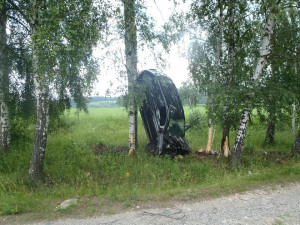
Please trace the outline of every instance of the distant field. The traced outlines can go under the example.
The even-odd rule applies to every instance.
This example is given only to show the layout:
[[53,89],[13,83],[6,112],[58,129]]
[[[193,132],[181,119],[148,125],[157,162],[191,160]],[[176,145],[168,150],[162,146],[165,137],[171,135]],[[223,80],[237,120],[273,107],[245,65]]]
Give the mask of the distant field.
[[[73,197],[78,197],[84,199],[88,196],[94,196],[98,202],[95,207],[101,208],[100,204],[105,199],[109,202],[118,202],[130,206],[136,202],[153,199],[188,198],[193,198],[201,196],[212,196],[244,190],[255,185],[273,182],[300,181],[300,164],[299,159],[291,158],[290,153],[294,138],[286,124],[279,124],[280,129],[276,134],[274,146],[264,146],[265,125],[253,118],[253,125],[249,126],[246,141],[243,160],[243,166],[235,170],[229,169],[226,158],[209,158],[197,160],[194,156],[187,156],[182,159],[176,158],[172,160],[164,157],[153,157],[146,154],[145,150],[147,139],[140,116],[138,126],[138,139],[139,147],[135,156],[131,157],[127,156],[128,126],[127,111],[122,107],[117,108],[89,108],[89,114],[82,113],[74,114],[75,110],[65,114],[63,119],[64,126],[53,131],[49,135],[45,163],[45,183],[41,186],[34,185],[27,178],[32,148],[33,128],[28,128],[28,137],[13,143],[13,150],[0,156],[0,214],[13,214],[27,212],[33,212],[40,215],[49,215],[49,217],[57,215],[55,208],[56,204],[62,200]],[[193,151],[206,147],[207,131],[207,122],[204,106],[198,106],[194,111],[198,111],[200,117],[199,124],[187,132],[186,136]],[[214,148],[218,150],[221,140],[221,128],[216,126],[214,142]],[[185,113],[188,122],[193,112],[185,106]],[[235,132],[232,130],[230,144],[233,145]],[[83,211],[88,209],[89,201],[81,200],[87,204]]]
[[96,102],[92,102],[88,103],[88,107],[91,108],[108,108],[115,107],[119,107],[121,106],[117,105],[117,101],[98,101]]

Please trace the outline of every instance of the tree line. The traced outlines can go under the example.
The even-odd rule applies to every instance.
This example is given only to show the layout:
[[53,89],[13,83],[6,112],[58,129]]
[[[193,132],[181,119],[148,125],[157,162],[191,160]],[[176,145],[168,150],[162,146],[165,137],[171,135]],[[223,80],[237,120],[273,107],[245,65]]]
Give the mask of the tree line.
[[[32,180],[43,180],[43,163],[45,156],[49,123],[71,107],[71,101],[75,102],[78,109],[87,111],[87,100],[101,64],[93,57],[93,50],[100,42],[108,47],[115,38],[124,42],[124,57],[123,68],[127,79],[126,91],[128,99],[129,131],[128,142],[129,154],[134,154],[137,147],[137,110],[140,100],[137,92],[136,80],[138,73],[139,51],[146,46],[152,50],[159,45],[166,51],[186,33],[190,35],[191,43],[188,54],[190,72],[192,85],[187,84],[185,88],[192,87],[193,91],[181,92],[191,104],[200,93],[205,93],[207,100],[209,139],[211,137],[214,124],[221,123],[223,128],[223,135],[221,146],[224,155],[230,155],[230,165],[240,165],[248,122],[254,107],[262,118],[267,115],[266,143],[273,143],[276,123],[285,113],[293,116],[292,128],[295,133],[299,113],[300,80],[299,75],[299,3],[295,0],[266,0],[262,1],[244,0],[216,0],[190,1],[190,10],[184,13],[174,9],[174,13],[159,31],[155,30],[155,22],[148,13],[144,0],[118,0],[110,2],[102,0],[55,0],[51,1],[43,0],[0,0],[0,126],[0,152],[9,151],[13,137],[12,132],[14,128],[15,118],[23,118],[29,121],[36,121],[36,126],[29,175]],[[300,129],[298,125],[298,132],[293,149],[293,153],[300,154]],[[237,134],[231,152],[229,134],[232,128],[237,128]],[[175,8],[180,6],[181,1],[177,0],[172,3]],[[118,37],[111,37],[112,29],[117,30]],[[211,150],[211,141],[208,140],[207,151]]]

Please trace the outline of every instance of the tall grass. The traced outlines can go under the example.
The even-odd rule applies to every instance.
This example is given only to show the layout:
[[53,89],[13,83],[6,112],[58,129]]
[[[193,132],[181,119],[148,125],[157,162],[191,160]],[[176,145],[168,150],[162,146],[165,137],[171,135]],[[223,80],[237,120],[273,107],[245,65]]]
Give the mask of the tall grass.
[[[163,157],[152,157],[145,153],[147,139],[140,117],[138,126],[139,134],[138,139],[139,147],[135,156],[131,157],[127,156],[126,152],[116,151],[121,146],[127,146],[128,136],[128,121],[126,111],[122,108],[103,108],[99,109],[90,109],[88,114],[81,113],[77,114],[72,111],[64,116],[65,126],[50,133],[47,148],[44,168],[45,180],[44,184],[38,186],[28,181],[28,171],[32,148],[33,128],[27,138],[14,142],[12,150],[0,156],[0,215],[11,214],[26,212],[37,212],[46,213],[54,209],[58,201],[71,197],[94,196],[104,196],[113,201],[124,201],[131,198],[140,200],[162,195],[167,196],[163,193],[187,194],[186,189],[193,189],[195,195],[201,194],[201,190],[211,189],[217,192],[229,192],[233,190],[243,189],[250,185],[288,179],[299,180],[300,176],[300,163],[295,159],[291,158],[289,154],[294,138],[288,130],[277,131],[275,146],[264,146],[264,125],[258,124],[249,127],[246,140],[243,166],[237,170],[232,170],[228,167],[226,158],[210,158],[198,160],[193,156],[171,159]],[[205,148],[207,137],[206,120],[203,107],[197,107],[202,116],[199,125],[187,132],[186,136],[193,150]],[[221,128],[216,127],[214,142],[215,149],[219,148],[221,137]],[[185,108],[187,119],[191,113],[191,109]],[[231,145],[234,141],[234,132],[231,132]]]

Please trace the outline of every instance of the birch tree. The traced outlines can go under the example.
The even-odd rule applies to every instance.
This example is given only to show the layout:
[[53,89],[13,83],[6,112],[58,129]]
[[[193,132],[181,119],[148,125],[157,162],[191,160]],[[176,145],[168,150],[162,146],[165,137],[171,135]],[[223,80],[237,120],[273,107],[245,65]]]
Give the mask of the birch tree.
[[295,101],[292,105],[292,118],[291,125],[292,129],[290,130],[292,130],[292,134],[295,134],[295,130],[296,118],[296,105]]
[[105,20],[103,2],[99,0],[96,5],[92,0],[48,1],[29,0],[20,2],[7,0],[13,11],[11,15],[22,19],[23,24],[28,31],[30,38],[30,46],[33,68],[33,72],[32,77],[34,82],[37,105],[37,114],[36,129],[32,154],[29,171],[29,175],[32,180],[38,181],[43,179],[43,170],[47,139],[49,120],[49,107],[50,95],[57,93],[59,99],[69,102],[72,96],[79,108],[86,108],[84,95],[90,92],[92,83],[96,75],[96,64],[92,57],[92,49],[96,44],[100,36],[100,30]]
[[[32,115],[35,102],[32,97],[33,88],[31,84],[31,65],[30,54],[28,48],[30,30],[29,32],[29,26],[22,15],[16,10],[17,6],[13,1],[7,0],[0,0],[1,18],[1,40],[6,43],[1,44],[1,57],[0,64],[1,74],[0,91],[3,98],[1,97],[0,105],[3,110],[0,110],[1,118],[0,123],[1,127],[0,131],[1,137],[0,145],[4,144],[3,149],[8,149],[12,141],[15,141],[12,138],[22,134],[18,132],[18,128],[13,125],[18,121],[16,117],[28,118]],[[18,79],[25,81],[24,85]]]
[[[229,131],[231,126],[235,124],[235,120],[232,115],[234,111],[239,111],[240,105],[233,102],[238,102],[243,94],[244,89],[243,85],[244,81],[243,79],[247,73],[249,62],[252,56],[250,47],[251,37],[254,29],[248,17],[252,12],[247,1],[238,1],[231,0],[229,1],[219,1],[195,2],[193,6],[193,15],[196,13],[200,29],[206,31],[207,40],[203,43],[204,49],[197,48],[195,44],[191,45],[190,58],[190,71],[198,87],[201,89],[205,88],[210,97],[207,104],[208,112],[208,118],[214,117],[214,124],[221,124],[223,128],[223,135],[221,143],[221,149],[224,156],[230,155]],[[204,58],[202,54],[194,54],[198,50],[204,51]],[[210,145],[211,141],[208,141],[207,149],[209,153],[211,148]],[[202,57],[203,61],[194,59],[194,57]],[[210,129],[209,136],[212,136],[212,129]],[[209,105],[213,105],[213,111],[209,109],[212,109]]]
[[[201,2],[197,1],[194,1],[191,6],[192,16],[193,19],[197,19],[197,24],[204,30],[208,32],[208,42],[202,45],[211,45],[212,49],[211,53],[207,48],[208,53],[204,56],[203,54],[199,62],[195,57],[200,57],[199,53],[196,52],[202,48],[195,47],[202,41],[198,41],[196,36],[195,39],[195,43],[191,46],[193,46],[190,53],[190,64],[189,68],[194,80],[196,83],[202,90],[205,82],[208,85],[206,91],[207,89],[208,97],[207,107],[208,113],[208,136],[206,150],[207,154],[211,152],[213,144],[213,123],[215,111],[215,102],[216,98],[215,93],[216,87],[216,83],[221,74],[220,67],[221,55],[222,51],[223,35],[223,20],[224,2],[221,0],[217,1],[205,1]],[[214,56],[214,62],[212,62],[211,67],[212,72],[205,75],[200,73],[199,68],[203,67],[205,60]],[[200,61],[202,65],[199,65]]]
[[0,3],[0,151],[7,150],[10,148],[10,122],[8,105],[9,91],[9,64],[7,58],[7,35],[6,31],[7,27],[6,28],[7,20],[7,6],[6,1],[1,0]]
[[134,93],[135,87],[134,89],[136,79],[138,74],[137,69],[137,30],[135,20],[136,19],[135,12],[135,0],[123,0],[124,12],[125,39],[125,46],[126,68],[128,80],[128,85],[129,107],[129,153],[130,155],[134,154],[136,149],[137,143],[137,107],[135,101]]
[[[220,68],[220,62],[222,46],[223,38],[223,4],[222,0],[218,0],[217,5],[217,9],[218,17],[217,22],[218,20],[218,30],[217,32],[218,34],[216,42],[217,43],[215,49],[216,53],[215,54],[214,71],[213,75],[212,80],[213,85],[215,85],[217,77],[219,76]],[[206,152],[209,153],[212,151],[213,143],[213,114],[215,101],[214,97],[212,97],[212,101],[210,107],[209,105],[208,122],[208,138],[207,143]]]
[[[260,107],[268,112],[265,144],[273,144],[275,141],[276,122],[287,120],[287,113],[295,119],[296,113],[293,107],[291,110],[291,105],[298,102],[297,100],[300,93],[299,90],[297,70],[297,64],[299,57],[296,50],[299,45],[299,15],[296,8],[289,8],[287,9],[283,9],[279,11],[276,18],[277,22],[271,42],[271,54],[268,60],[269,68],[261,77],[261,85],[262,87],[260,92],[261,105]],[[261,119],[264,121],[264,113],[259,113]]]
[[277,12],[280,0],[273,4],[267,17],[264,30],[264,34],[261,45],[260,51],[260,55],[257,62],[252,78],[253,83],[250,87],[250,93],[248,98],[245,103],[241,117],[240,124],[237,133],[230,160],[230,165],[239,165],[241,162],[242,155],[247,127],[250,115],[252,109],[250,103],[250,98],[252,98],[254,94],[253,90],[254,86],[253,85],[257,85],[259,77],[262,73],[267,61],[268,57],[270,53],[270,42],[273,32],[275,24],[275,16]]

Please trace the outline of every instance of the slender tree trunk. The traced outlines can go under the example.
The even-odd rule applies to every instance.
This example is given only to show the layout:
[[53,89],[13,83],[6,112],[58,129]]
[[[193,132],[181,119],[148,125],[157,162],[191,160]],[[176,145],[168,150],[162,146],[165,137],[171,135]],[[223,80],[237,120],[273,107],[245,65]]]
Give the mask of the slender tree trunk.
[[[29,174],[30,179],[34,181],[43,181],[43,172],[44,162],[47,140],[48,129],[49,119],[49,89],[45,72],[39,69],[39,61],[38,48],[33,41],[32,47],[34,75],[33,79],[35,87],[35,93],[37,101],[37,116],[33,150],[30,163]],[[31,22],[32,36],[33,36],[37,33],[39,22],[38,24],[39,17],[37,1],[33,1],[33,8],[35,13],[33,13]]]
[[135,101],[134,90],[136,79],[138,74],[137,69],[137,35],[135,19],[135,0],[123,0],[124,8],[125,35],[125,45],[126,67],[128,79],[128,84],[129,106],[129,154],[134,154],[135,150],[137,146],[137,109]]
[[238,104],[236,99],[234,96],[233,102],[233,106],[234,104],[233,109],[233,124],[232,122],[234,130],[237,130],[238,112],[237,106]]
[[229,139],[230,131],[230,119],[229,115],[228,108],[226,105],[224,108],[224,118],[223,133],[222,133],[223,135],[221,143],[221,148],[223,156],[227,157],[231,154],[230,151],[230,143]]
[[292,106],[292,134],[295,134],[295,129],[296,115],[296,103],[294,102]]
[[37,114],[36,129],[35,133],[33,150],[31,159],[30,163],[29,174],[30,178],[35,181],[39,181],[43,180],[43,168],[46,148],[49,119],[49,91],[44,81],[43,83],[34,77],[37,102]]
[[[296,120],[296,98],[292,106],[292,134],[295,134],[296,130],[295,126]],[[294,69],[296,77],[299,78],[298,75],[297,65],[297,61],[295,61]]]
[[33,50],[33,61],[34,59],[33,65],[36,73],[34,79],[35,88],[35,92],[37,100],[37,114],[36,127],[34,139],[34,143],[32,155],[30,163],[29,174],[30,179],[37,181],[43,181],[43,168],[46,148],[47,140],[48,129],[49,119],[49,88],[47,85],[46,79],[39,75],[37,67],[38,65],[38,57]]
[[208,137],[206,151],[206,153],[210,153],[212,151],[213,141],[213,126],[212,121],[213,120],[209,119],[209,124]]
[[228,73],[226,74],[225,81],[225,95],[224,114],[223,135],[221,143],[221,149],[224,156],[227,157],[230,155],[230,139],[229,141],[230,127],[229,106],[229,93],[230,89],[231,77],[233,76],[234,60],[234,11],[233,2],[229,0],[228,5],[229,22],[228,27],[229,40],[228,49]]
[[[269,96],[267,100],[268,109],[268,117],[266,135],[265,140],[265,144],[274,144],[275,129],[276,121],[276,100],[274,97],[274,92],[272,88],[269,88]],[[273,67],[273,63],[271,66],[271,82],[275,81],[274,80],[274,76],[273,71],[274,71]]]
[[193,111],[193,108],[192,103],[190,98],[188,98],[189,106],[192,111]]
[[244,108],[239,126],[235,141],[231,155],[230,160],[230,164],[233,166],[238,165],[241,163],[242,155],[242,151],[244,147],[244,143],[247,129],[248,122],[249,120],[250,110],[246,108]]
[[6,30],[7,16],[6,14],[7,10],[5,2],[4,2],[0,11],[0,151],[4,151],[10,149],[10,121],[8,105],[9,91],[9,70],[8,66],[6,58],[7,57],[6,50],[7,43]]
[[275,128],[275,115],[272,114],[274,113],[269,113],[268,120],[268,122],[266,134],[265,143],[270,144],[274,144]]
[[1,119],[0,124],[1,124],[1,128],[0,135],[1,133],[0,146],[0,152],[1,150],[5,151],[10,149],[11,136],[10,135],[10,120],[8,107],[7,102],[5,99],[5,97],[1,92],[0,94],[0,98],[1,106],[0,115]]
[[270,105],[269,110],[268,117],[268,121],[266,133],[265,142],[267,144],[274,144],[275,129],[276,119],[275,106],[275,102],[272,103],[274,104],[270,103],[273,105]]
[[[222,0],[218,0],[219,14],[219,35],[217,38],[217,42],[215,60],[214,67],[214,71],[212,81],[214,85],[215,83],[220,70],[220,61],[222,44],[223,30],[223,13]],[[212,149],[213,145],[213,119],[214,103],[214,99],[211,93],[209,95],[211,98],[210,104],[208,108],[209,108],[208,117],[208,137],[206,151],[208,153],[210,153]]]
[[[268,56],[270,52],[270,40],[273,33],[273,30],[275,25],[275,21],[273,17],[276,12],[273,7],[273,9],[271,9],[271,13],[266,21],[262,43],[260,53],[260,58],[259,58],[253,75],[252,80],[255,84],[257,83],[258,79],[262,72],[267,60]],[[244,109],[242,114],[240,123],[236,137],[230,160],[230,164],[233,166],[239,165],[241,162],[242,153],[244,146],[245,137],[246,133],[247,125],[250,115],[251,110],[252,110],[249,103],[250,99],[244,104],[248,105]],[[250,95],[249,97],[254,95],[253,87],[250,87]],[[281,3],[280,2],[279,0],[277,4]]]
[[298,126],[298,131],[294,144],[292,151],[292,152],[294,155],[298,155],[299,157],[300,153],[300,126]]

